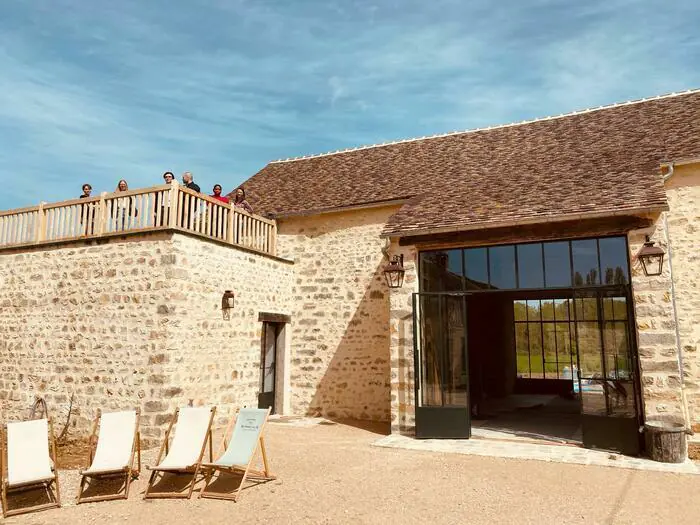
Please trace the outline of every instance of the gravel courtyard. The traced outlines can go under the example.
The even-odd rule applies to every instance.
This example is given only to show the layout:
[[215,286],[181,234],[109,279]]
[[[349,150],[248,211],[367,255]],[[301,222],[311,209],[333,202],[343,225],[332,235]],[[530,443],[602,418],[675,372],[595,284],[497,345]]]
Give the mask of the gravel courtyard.
[[[245,489],[239,502],[196,499],[197,491],[191,500],[142,500],[148,470],[133,485],[129,500],[93,503],[76,506],[74,502],[78,479],[77,471],[60,471],[64,508],[9,518],[5,522],[12,524],[139,523],[166,524],[258,523],[361,524],[415,523],[422,521],[428,524],[488,523],[526,524],[583,523],[589,524],[698,523],[700,519],[700,499],[690,496],[700,493],[700,476],[670,474],[609,468],[502,459],[371,447],[371,443],[385,434],[385,428],[337,424],[296,425],[274,421],[266,429],[267,446],[273,471],[279,480]],[[152,464],[156,451],[144,452],[143,464]]]

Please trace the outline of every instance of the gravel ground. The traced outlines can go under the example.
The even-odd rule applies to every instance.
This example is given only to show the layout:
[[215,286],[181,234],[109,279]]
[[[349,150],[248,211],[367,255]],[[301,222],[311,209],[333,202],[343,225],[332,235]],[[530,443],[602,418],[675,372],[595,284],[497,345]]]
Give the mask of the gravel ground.
[[[280,477],[277,481],[244,489],[239,502],[196,499],[196,491],[192,500],[142,500],[147,471],[133,485],[129,500],[74,505],[78,479],[76,471],[60,471],[64,507],[6,519],[9,524],[143,523],[156,524],[242,523],[377,524],[426,522],[432,524],[479,523],[537,524],[560,523],[613,524],[700,523],[700,476],[693,476],[597,467],[467,456],[382,448],[369,446],[382,435],[382,429],[340,424],[298,426],[287,423],[272,423],[267,426],[266,437],[272,470]],[[144,464],[152,463],[156,450],[144,452]]]

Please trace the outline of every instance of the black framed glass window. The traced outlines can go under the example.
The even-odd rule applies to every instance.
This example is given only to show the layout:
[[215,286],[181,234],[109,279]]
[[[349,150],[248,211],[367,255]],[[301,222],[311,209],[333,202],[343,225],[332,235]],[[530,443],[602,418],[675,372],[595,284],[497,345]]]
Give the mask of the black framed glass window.
[[420,251],[421,292],[434,292],[474,290],[548,289],[609,285],[626,285],[630,284],[629,269],[629,253],[625,236],[600,238],[503,245],[499,246],[427,251]]

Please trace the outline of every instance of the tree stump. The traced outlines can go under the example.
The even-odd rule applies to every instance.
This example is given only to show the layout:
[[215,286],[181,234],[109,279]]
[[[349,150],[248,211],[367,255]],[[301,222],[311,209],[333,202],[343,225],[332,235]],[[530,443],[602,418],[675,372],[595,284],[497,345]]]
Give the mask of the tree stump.
[[686,457],[686,430],[685,425],[679,423],[656,421],[649,421],[644,425],[645,433],[645,441],[647,453],[651,459],[659,462],[672,463],[681,463],[685,461]]

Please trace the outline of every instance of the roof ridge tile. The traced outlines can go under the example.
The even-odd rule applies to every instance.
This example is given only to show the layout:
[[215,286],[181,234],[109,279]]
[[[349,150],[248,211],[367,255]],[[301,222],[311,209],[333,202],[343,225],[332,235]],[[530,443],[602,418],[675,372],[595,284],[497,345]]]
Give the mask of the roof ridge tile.
[[348,148],[316,154],[305,155],[269,161],[269,164],[278,164],[302,160],[306,160],[370,149],[414,142],[457,135],[468,134],[484,131],[507,128],[548,121],[585,114],[597,111],[606,110],[651,101],[687,95],[696,93],[700,93],[700,88],[686,90],[637,99],[633,99],[621,102],[578,110],[572,112],[509,123],[457,131],[452,131],[444,133],[438,133],[428,136],[410,138]]

